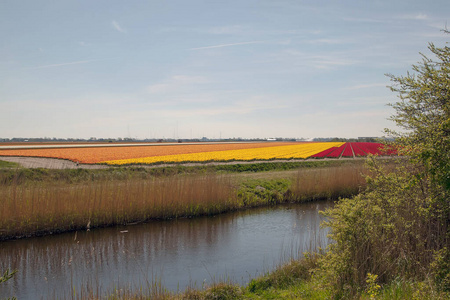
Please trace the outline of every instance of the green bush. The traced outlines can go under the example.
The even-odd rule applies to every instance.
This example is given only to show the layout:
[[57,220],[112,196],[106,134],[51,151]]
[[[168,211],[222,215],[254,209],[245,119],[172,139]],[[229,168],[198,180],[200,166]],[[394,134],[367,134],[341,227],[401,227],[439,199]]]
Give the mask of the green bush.
[[238,299],[242,298],[242,293],[240,287],[236,285],[225,283],[218,283],[205,290],[203,299],[208,300],[229,300]]
[[450,249],[446,247],[436,252],[435,259],[432,265],[432,270],[434,274],[434,280],[436,284],[439,289],[446,292],[450,292]]
[[305,281],[311,278],[311,272],[315,269],[317,262],[317,256],[309,257],[308,256],[301,260],[292,260],[288,263],[278,268],[274,271],[269,273],[265,276],[254,279],[249,283],[247,288],[249,292],[256,293],[260,293],[271,288],[276,289],[284,289],[297,283],[301,281]]
[[434,273],[436,283],[442,290],[448,290],[449,282],[449,268],[450,228],[450,197],[449,193],[450,157],[450,67],[450,47],[437,48],[431,43],[429,48],[437,58],[436,62],[425,57],[421,64],[413,67],[416,74],[409,74],[405,77],[397,77],[390,75],[393,85],[392,90],[399,93],[400,101],[392,105],[396,112],[391,118],[403,131],[399,133],[387,130],[396,140],[391,146],[397,149],[404,157],[390,163],[369,159],[368,164],[373,175],[367,178],[367,190],[354,198],[341,200],[335,207],[324,212],[328,219],[325,224],[331,228],[331,237],[336,243],[330,245],[328,252],[322,261],[322,269],[336,296],[345,298],[354,297],[370,287],[366,279],[368,273],[377,274],[377,280],[381,285],[390,283],[399,278],[416,282],[426,281],[430,273]]
[[242,182],[238,194],[239,199],[243,202],[243,205],[247,206],[260,205],[264,202],[271,205],[286,201],[285,195],[288,194],[289,187],[291,186],[291,180],[283,178],[281,179],[248,179]]

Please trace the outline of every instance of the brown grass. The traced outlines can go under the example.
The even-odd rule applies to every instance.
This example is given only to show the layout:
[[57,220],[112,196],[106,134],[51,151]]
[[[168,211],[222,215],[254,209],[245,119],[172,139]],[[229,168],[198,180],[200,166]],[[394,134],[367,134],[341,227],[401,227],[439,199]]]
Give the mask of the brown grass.
[[[207,173],[199,175],[186,174],[146,179],[109,179],[105,178],[73,184],[64,182],[35,182],[21,183],[17,180],[5,185],[0,185],[0,239],[43,234],[146,221],[152,219],[165,219],[217,214],[222,212],[254,206],[273,204],[266,199],[260,199],[250,205],[237,196],[240,184],[249,177],[236,174],[225,174]],[[259,180],[270,180],[282,176],[289,178],[292,183],[287,192],[276,199],[277,203],[288,201],[304,201],[327,198],[335,198],[358,192],[364,182],[361,176],[363,166],[345,166],[311,169],[303,169],[297,172],[287,171],[282,172],[256,173],[257,178],[263,174],[267,177]]]
[[159,218],[163,219],[187,216],[218,213],[233,200],[233,190],[230,185],[230,180],[224,177],[210,174],[206,176],[176,176],[172,177],[146,180],[104,180],[74,185],[68,184],[49,184],[15,185],[0,187],[0,237],[44,233],[55,231],[65,231],[142,221]]
[[346,197],[357,194],[366,186],[366,182],[364,176],[368,174],[367,168],[362,164],[350,164],[348,165],[343,165],[338,167],[318,168],[304,170],[300,170],[295,178],[291,188],[292,193],[302,200],[329,199],[336,199],[340,197]]

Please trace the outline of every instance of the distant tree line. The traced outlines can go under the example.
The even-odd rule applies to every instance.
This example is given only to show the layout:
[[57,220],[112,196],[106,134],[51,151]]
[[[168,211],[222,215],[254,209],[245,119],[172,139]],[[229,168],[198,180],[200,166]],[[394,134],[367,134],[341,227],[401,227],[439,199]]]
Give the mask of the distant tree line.
[[[58,138],[54,137],[50,138],[49,137],[37,138],[0,138],[0,142],[22,143],[31,142],[35,143],[42,142],[96,142],[105,143],[136,142],[170,142],[174,143],[176,142],[180,143],[185,142],[211,142],[218,141],[225,142],[248,141],[252,142],[267,141],[302,141],[307,140],[302,138],[281,138],[281,137],[266,139],[268,138],[235,138],[217,139],[204,137],[200,139],[184,139],[162,138],[143,139],[131,138],[100,138],[92,137],[87,139],[83,138]],[[379,142],[387,139],[384,138],[374,137],[343,138],[335,137],[330,137],[326,138],[315,138],[311,141],[322,142]]]

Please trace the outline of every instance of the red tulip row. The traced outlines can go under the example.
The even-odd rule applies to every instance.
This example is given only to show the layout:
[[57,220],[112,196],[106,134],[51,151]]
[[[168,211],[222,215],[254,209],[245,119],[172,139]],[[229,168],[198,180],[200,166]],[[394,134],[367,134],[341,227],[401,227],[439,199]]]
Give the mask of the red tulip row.
[[320,152],[310,157],[317,158],[333,158],[348,157],[367,156],[368,154],[379,155],[391,155],[396,154],[395,150],[389,149],[385,149],[384,145],[380,143],[360,142],[348,142],[339,147],[333,147],[321,152]]
[[344,143],[343,145],[337,148],[329,154],[328,153],[327,157],[332,158],[338,158],[340,157],[342,153],[345,149],[348,143]]
[[343,152],[342,153],[342,157],[354,157],[352,144],[355,144],[353,143],[346,143],[345,146],[345,148]]

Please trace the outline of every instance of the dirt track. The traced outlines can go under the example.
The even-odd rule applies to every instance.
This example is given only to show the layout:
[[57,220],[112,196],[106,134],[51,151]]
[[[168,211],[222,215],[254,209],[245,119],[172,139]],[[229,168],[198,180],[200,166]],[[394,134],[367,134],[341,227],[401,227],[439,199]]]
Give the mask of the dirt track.
[[19,163],[22,166],[28,168],[37,168],[60,169],[74,169],[78,168],[91,169],[97,169],[108,168],[108,166],[101,165],[97,165],[77,164],[73,162],[68,160],[49,158],[25,157],[14,157],[0,156],[0,160]]

